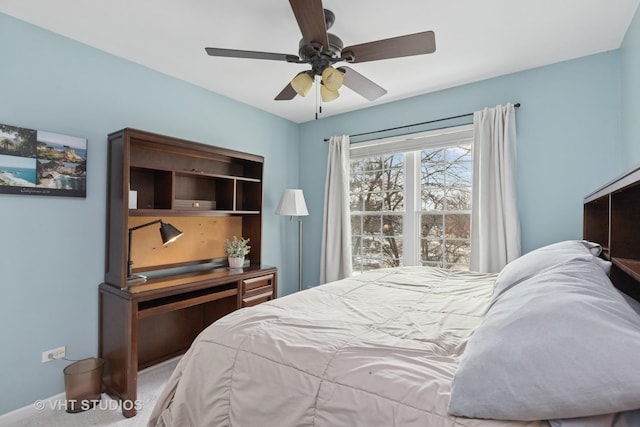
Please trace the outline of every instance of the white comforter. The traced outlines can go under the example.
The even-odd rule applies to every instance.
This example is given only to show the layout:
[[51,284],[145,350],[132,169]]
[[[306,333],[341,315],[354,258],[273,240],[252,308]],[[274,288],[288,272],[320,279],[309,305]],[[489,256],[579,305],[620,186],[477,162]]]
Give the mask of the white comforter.
[[451,381],[468,338],[480,323],[492,291],[495,276],[420,267],[405,267],[376,271],[311,289],[250,308],[239,310],[219,320],[202,332],[179,363],[151,415],[149,426],[259,426],[272,427],[302,426],[333,427],[339,426],[430,427],[547,426],[546,422],[510,422],[457,418],[446,415]]

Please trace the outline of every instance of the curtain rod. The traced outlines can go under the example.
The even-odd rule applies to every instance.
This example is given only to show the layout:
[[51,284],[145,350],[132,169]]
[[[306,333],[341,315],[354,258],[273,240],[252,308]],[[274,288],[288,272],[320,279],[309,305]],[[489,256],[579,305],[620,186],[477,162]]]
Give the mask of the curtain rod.
[[[395,130],[401,129],[409,127],[423,125],[428,124],[460,118],[466,117],[473,116],[474,113],[467,113],[465,114],[457,115],[444,118],[436,119],[424,122],[384,129],[380,130],[351,135],[349,135],[350,138],[367,135],[385,132]],[[515,103],[513,108],[519,108],[521,104],[519,103]],[[331,138],[325,138],[323,142],[328,142]]]

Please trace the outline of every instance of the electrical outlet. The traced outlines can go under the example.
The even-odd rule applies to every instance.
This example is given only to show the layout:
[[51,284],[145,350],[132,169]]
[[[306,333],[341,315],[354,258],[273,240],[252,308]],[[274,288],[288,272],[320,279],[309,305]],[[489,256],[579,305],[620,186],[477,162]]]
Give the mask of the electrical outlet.
[[42,354],[42,363],[45,363],[56,359],[60,359],[65,357],[66,355],[66,345],[61,347],[45,351]]

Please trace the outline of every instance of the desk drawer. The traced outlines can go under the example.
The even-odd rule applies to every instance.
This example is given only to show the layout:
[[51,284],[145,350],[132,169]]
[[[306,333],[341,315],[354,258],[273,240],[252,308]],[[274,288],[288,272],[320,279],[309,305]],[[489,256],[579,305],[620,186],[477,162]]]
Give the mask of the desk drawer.
[[274,275],[271,274],[248,279],[242,280],[242,305],[246,307],[254,305],[270,300],[274,298]]
[[271,291],[253,295],[248,295],[242,299],[242,307],[248,307],[256,305],[273,299],[273,293],[274,292]]

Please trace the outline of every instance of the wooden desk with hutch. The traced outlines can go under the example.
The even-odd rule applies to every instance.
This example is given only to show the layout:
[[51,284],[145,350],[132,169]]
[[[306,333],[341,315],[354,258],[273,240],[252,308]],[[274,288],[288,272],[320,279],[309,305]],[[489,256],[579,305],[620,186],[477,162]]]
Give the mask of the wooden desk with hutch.
[[[277,297],[277,268],[260,265],[263,157],[131,129],[125,129],[109,135],[109,158],[107,248],[105,282],[99,285],[99,315],[100,319],[99,356],[105,360],[103,380],[105,392],[121,400],[123,416],[135,416],[137,412],[137,371],[184,353],[198,334],[211,323],[234,310],[267,301]],[[150,276],[146,282],[130,286],[127,280],[129,228],[158,219],[172,224],[185,234],[174,243],[163,247],[156,227],[140,228],[132,236],[131,253],[134,273],[145,273]],[[225,266],[224,241],[234,236],[250,238],[251,251],[245,268],[236,270]],[[130,190],[138,191],[136,209],[129,209]]]

